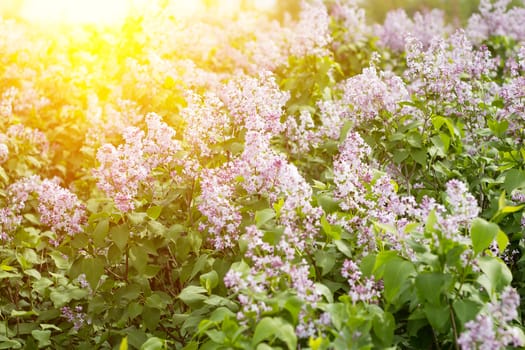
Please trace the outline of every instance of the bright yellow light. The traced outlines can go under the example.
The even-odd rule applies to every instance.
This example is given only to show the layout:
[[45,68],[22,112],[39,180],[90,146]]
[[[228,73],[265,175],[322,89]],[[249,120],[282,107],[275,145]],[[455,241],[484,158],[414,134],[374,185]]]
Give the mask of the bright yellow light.
[[130,4],[130,0],[25,0],[21,12],[22,17],[30,21],[41,22],[64,23],[91,24],[108,24],[117,23],[123,20],[127,16]]

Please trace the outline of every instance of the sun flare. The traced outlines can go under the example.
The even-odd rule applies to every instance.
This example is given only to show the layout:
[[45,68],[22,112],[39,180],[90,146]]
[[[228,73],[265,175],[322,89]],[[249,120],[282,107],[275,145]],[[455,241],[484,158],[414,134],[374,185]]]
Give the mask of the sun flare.
[[[17,7],[21,17],[31,22],[43,23],[96,24],[108,25],[121,23],[132,11],[140,11],[154,3],[154,1],[142,0],[8,0],[15,4],[20,4]],[[178,16],[182,18],[191,16],[203,9],[205,1],[201,0],[170,0],[171,5],[177,9]],[[241,0],[222,0],[217,2],[221,14],[233,12],[241,7]],[[275,7],[276,0],[253,0],[252,5],[256,10],[267,11]],[[0,10],[0,16],[3,10],[4,5]]]
[[30,21],[40,22],[61,23],[88,24],[108,24],[117,23],[123,20],[127,15],[133,2],[129,0],[47,0],[25,0],[21,12],[22,17]]

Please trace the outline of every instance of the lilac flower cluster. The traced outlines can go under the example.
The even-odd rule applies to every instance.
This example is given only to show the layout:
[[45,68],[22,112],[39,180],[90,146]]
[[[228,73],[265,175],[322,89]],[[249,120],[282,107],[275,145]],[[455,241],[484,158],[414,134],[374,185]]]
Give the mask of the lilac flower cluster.
[[525,46],[520,46],[517,56],[518,56],[518,60],[511,60],[511,77],[502,84],[499,93],[504,102],[504,107],[498,110],[497,112],[498,120],[509,122],[509,132],[514,132],[516,137],[520,137],[521,126],[524,120],[525,110],[525,77],[523,74],[525,70],[524,60]]
[[30,148],[26,145],[30,145],[35,148],[35,153],[38,152],[43,154],[47,154],[50,149],[49,143],[45,134],[38,130],[29,128],[21,124],[18,124],[9,126],[5,134],[6,135],[0,134],[0,138],[5,140],[4,141],[7,145],[13,147],[14,153],[18,153],[21,151],[19,149],[25,146],[24,148]]
[[465,324],[465,330],[458,339],[458,343],[462,350],[476,350],[503,349],[509,346],[520,347],[525,345],[525,337],[519,328],[511,327],[511,322],[518,317],[518,309],[520,302],[519,295],[515,289],[509,286],[504,289],[500,296],[500,300],[489,304],[487,312],[478,314],[475,320],[470,321]]
[[247,130],[277,135],[282,131],[283,127],[280,121],[284,106],[290,97],[288,92],[280,90],[276,82],[275,78],[271,72],[261,72],[258,77],[241,76],[228,82],[219,93],[230,114],[234,117],[238,124],[244,125]]
[[[225,284],[233,293],[237,294],[238,299],[242,306],[242,310],[238,314],[238,319],[246,323],[250,319],[259,320],[263,314],[271,310],[271,306],[266,301],[282,291],[292,293],[302,300],[303,304],[296,330],[298,337],[307,338],[315,335],[320,325],[326,325],[330,321],[325,319],[319,320],[315,318],[315,310],[321,299],[321,295],[310,278],[310,265],[304,260],[295,260],[296,250],[285,243],[287,239],[283,239],[276,245],[270,244],[264,240],[264,232],[253,226],[246,227],[246,232],[242,239],[247,242],[247,251],[244,256],[251,262],[251,266],[247,271],[241,272],[235,269],[231,269],[224,278]],[[292,237],[289,231],[286,237]]]
[[97,158],[100,163],[99,168],[94,171],[98,187],[115,201],[115,205],[121,212],[127,212],[135,208],[134,200],[142,187],[151,185],[154,179],[152,173],[157,167],[169,166],[177,160],[176,155],[181,149],[180,142],[175,139],[175,131],[165,123],[155,114],[150,114],[146,117],[147,133],[136,127],[129,127],[124,130],[123,135],[125,143],[116,147],[111,144],[105,144],[97,151]]
[[[377,239],[381,239],[384,243],[401,252],[409,250],[405,243],[406,234],[403,233],[403,227],[408,222],[404,217],[408,216],[416,201],[411,197],[401,197],[396,193],[391,177],[387,174],[377,171],[372,165],[368,158],[371,151],[369,147],[357,133],[350,131],[340,148],[340,154],[335,157],[333,166],[335,187],[334,192],[335,198],[340,200],[339,206],[344,210],[352,212],[354,215],[351,220],[344,220],[340,223],[350,231],[357,231],[357,243],[364,256],[375,249]],[[395,232],[382,232],[380,237],[374,235],[374,222],[389,225],[395,228]]]
[[61,307],[61,316],[69,322],[73,324],[73,329],[76,331],[80,330],[85,324],[91,324],[91,321],[87,317],[86,313],[83,310],[83,306],[77,305],[73,309],[67,306]]
[[354,120],[358,123],[374,118],[382,111],[386,111],[392,114],[399,110],[399,103],[408,101],[410,96],[404,83],[401,78],[390,72],[379,71],[379,73],[373,65],[364,69],[362,73],[350,78],[342,83],[342,97],[340,102],[345,106],[349,106]]
[[330,22],[330,17],[327,9],[322,0],[314,0],[310,2],[302,1],[301,6],[300,18],[293,28],[289,36],[290,54],[295,56],[318,55],[324,55],[327,51],[327,47],[331,40],[330,30],[329,26]]
[[9,150],[8,146],[4,143],[0,143],[0,164],[5,163],[9,158]]
[[[432,211],[436,215],[437,221],[435,229],[439,230],[445,238],[456,241],[460,243],[468,243],[468,238],[461,233],[463,229],[468,228],[473,219],[477,217],[481,210],[476,200],[473,195],[469,193],[465,183],[458,180],[450,180],[446,185],[446,206],[438,203],[434,198],[424,197],[419,206],[410,211],[410,214],[420,222],[424,224]],[[435,238],[434,243],[439,242]]]
[[466,31],[468,36],[474,43],[478,44],[492,36],[506,36],[514,39],[517,41],[525,41],[525,30],[523,23],[525,16],[525,8],[519,7],[508,8],[512,0],[481,0],[479,7],[479,14],[474,14],[470,17]]
[[46,179],[42,180],[36,176],[32,176],[19,180],[12,184],[7,188],[8,200],[7,206],[0,211],[0,224],[2,232],[12,232],[23,220],[23,214],[29,200],[35,196],[38,202],[36,209],[40,216],[40,222],[50,228],[57,236],[56,243],[61,240],[60,234],[64,233],[71,236],[82,231],[86,220],[85,206],[80,201],[75,194],[60,186],[57,179],[52,180]]
[[420,42],[423,48],[427,48],[434,38],[444,38],[452,33],[452,26],[445,24],[445,17],[443,11],[436,9],[426,12],[416,12],[412,20],[402,8],[388,12],[383,25],[375,25],[375,33],[379,39],[378,44],[379,46],[388,48],[395,52],[400,52],[404,51],[407,37],[411,36]]
[[237,175],[235,164],[231,164],[228,166],[224,166],[219,169],[212,169],[204,170],[201,175],[201,200],[198,206],[199,211],[206,217],[207,221],[199,226],[202,231],[208,231],[211,236],[211,241],[215,249],[222,250],[236,246],[240,234],[238,228],[242,219],[240,212],[240,205],[234,203],[233,200],[235,188],[234,186]]
[[[475,49],[463,31],[457,31],[446,39],[434,38],[426,50],[420,41],[413,37],[407,39],[406,51],[407,69],[405,76],[410,82],[408,90],[419,98],[425,99],[430,106],[435,109],[437,113],[443,113],[447,115],[454,115],[460,113],[468,116],[471,111],[473,120],[466,119],[475,125],[482,123],[482,111],[478,111],[478,106],[482,103],[490,103],[498,91],[496,83],[483,81],[483,77],[490,76],[495,72],[496,63],[486,48]],[[458,103],[463,110],[457,109]]]
[[376,303],[381,296],[382,286],[372,278],[363,278],[362,273],[356,263],[351,260],[346,259],[341,270],[341,275],[348,280],[348,283],[350,287],[349,294],[353,303],[361,302],[370,303]]
[[184,140],[202,157],[207,157],[224,150],[215,146],[233,139],[243,130],[265,133],[272,135],[277,135],[282,132],[283,126],[280,121],[283,112],[283,108],[289,97],[289,93],[280,90],[273,75],[269,72],[262,72],[256,77],[240,75],[230,80],[226,83],[217,85],[214,92],[208,91],[202,96],[190,92],[187,97],[188,105],[181,113],[185,120]]
[[346,43],[351,43],[354,45],[358,45],[363,43],[370,38],[372,33],[371,28],[367,23],[365,10],[359,6],[361,1],[349,0],[335,0],[329,8],[330,15],[336,23],[339,23],[341,27],[342,37],[333,37],[333,46],[335,50]]

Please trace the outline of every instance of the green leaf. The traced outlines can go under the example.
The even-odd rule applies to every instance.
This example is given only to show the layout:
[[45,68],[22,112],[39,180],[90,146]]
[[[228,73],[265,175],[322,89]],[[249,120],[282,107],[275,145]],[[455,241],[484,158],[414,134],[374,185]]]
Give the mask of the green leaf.
[[168,228],[160,222],[155,220],[152,220],[147,223],[147,228],[149,232],[156,236],[160,236],[162,237],[168,232]]
[[393,154],[393,159],[395,163],[399,164],[406,159],[409,155],[409,151],[408,151],[404,149],[396,149]]
[[512,274],[510,270],[503,261],[498,258],[487,256],[483,256],[478,259],[478,264],[481,270],[485,274],[478,278],[478,282],[484,287],[490,295],[494,296],[496,292],[500,292],[502,289],[510,284],[512,280]]
[[506,192],[511,194],[513,190],[519,188],[524,188],[525,186],[525,171],[516,169],[512,169],[505,173],[505,180],[503,186]]
[[111,238],[117,247],[123,252],[125,248],[129,238],[129,230],[128,225],[124,224],[117,226],[111,228],[110,233]]
[[340,209],[339,205],[339,201],[330,196],[326,194],[321,194],[317,196],[317,201],[324,211],[324,212],[329,214],[337,211]]
[[473,220],[471,227],[471,235],[473,250],[476,254],[478,254],[488,248],[497,235],[500,230],[497,224],[491,223],[481,218],[477,218]]
[[96,247],[103,247],[105,244],[105,240],[108,234],[109,230],[109,219],[104,219],[100,221],[99,221],[96,226],[93,232],[93,241]]
[[338,239],[340,240],[335,240],[333,241],[338,250],[346,256],[346,257],[351,258],[352,258],[352,250],[348,243],[345,241]]
[[325,215],[324,214],[321,218],[321,226],[323,230],[328,237],[330,237],[335,240],[340,240],[341,238],[341,227],[335,225],[331,225],[327,220]]
[[292,317],[294,323],[298,323],[299,314],[304,304],[303,300],[296,296],[293,295],[288,297],[287,298],[284,304],[284,308],[288,311]]
[[148,330],[152,331],[156,329],[157,328],[160,321],[161,313],[159,309],[147,307],[144,307],[141,315],[143,320],[144,324]]
[[314,257],[316,262],[316,265],[321,268],[321,272],[322,276],[323,276],[330,272],[334,266],[336,262],[336,257],[334,253],[327,251],[319,250],[314,253]]
[[26,311],[20,310],[12,310],[10,314],[11,317],[22,317],[38,315],[38,313],[33,310]]
[[22,344],[19,342],[15,340],[5,340],[0,343],[0,349],[20,349],[22,348]]
[[209,330],[204,333],[215,343],[220,344],[224,344],[224,343],[226,340],[227,339],[225,334],[223,332],[216,330]]
[[63,254],[57,250],[56,250],[49,253],[55,264],[55,265],[58,269],[67,270],[71,267],[71,263],[68,258],[64,258]]
[[147,306],[151,308],[156,308],[161,310],[165,309],[168,305],[172,303],[172,301],[169,295],[164,292],[158,291],[156,291],[146,299],[145,306]]
[[227,318],[235,318],[235,313],[225,307],[219,307],[213,311],[209,318],[210,321],[219,323],[223,321]]
[[127,217],[132,226],[139,226],[144,223],[146,222],[147,214],[143,212],[131,212],[126,214]]
[[143,273],[145,270],[148,260],[148,255],[144,248],[139,246],[134,246],[130,248],[129,253],[129,257],[131,264],[139,273]]
[[208,255],[206,254],[202,254],[204,255],[199,256],[196,262],[194,264],[193,262],[193,267],[190,275],[189,280],[193,279],[195,276],[205,268],[208,261]]
[[467,299],[460,299],[454,301],[453,305],[453,309],[456,315],[463,325],[470,321],[474,319],[483,306],[471,300]]
[[51,345],[50,337],[51,335],[51,331],[49,330],[33,330],[31,333],[34,339],[37,340],[39,349],[40,348],[45,347]]
[[140,350],[159,350],[166,349],[166,344],[165,340],[155,337],[151,337],[153,338],[149,338],[141,347]]
[[293,326],[282,319],[278,318],[265,317],[256,326],[252,340],[252,347],[260,343],[261,341],[271,339],[278,338],[288,345],[288,349],[296,349],[297,343],[297,338]]
[[334,303],[332,291],[325,285],[321,283],[315,283],[315,288],[316,292],[324,297],[328,303]]
[[498,245],[499,251],[502,252],[505,250],[509,243],[509,239],[508,237],[503,231],[499,230],[497,235],[496,237],[496,241]]
[[384,283],[384,296],[388,302],[393,302],[397,298],[404,288],[404,286],[408,281],[409,276],[415,272],[415,268],[411,262],[398,258],[396,259],[391,259],[386,265],[384,271],[383,279]]
[[396,326],[395,318],[390,312],[385,312],[381,314],[376,314],[373,320],[373,330],[376,336],[380,339],[382,344],[385,346],[391,345],[392,341],[393,341],[394,333]]
[[88,258],[90,257],[82,259],[81,267],[82,273],[86,274],[86,279],[90,285],[94,291],[97,287],[101,277],[104,272],[104,261],[100,258]]
[[207,290],[210,295],[211,293],[213,288],[217,286],[219,282],[219,278],[217,272],[213,270],[209,272],[201,275],[200,278],[200,282],[203,287]]
[[196,286],[190,285],[183,289],[179,295],[179,299],[189,306],[191,306],[199,303],[204,301],[207,297],[206,295],[207,291],[206,289],[200,286]]
[[255,212],[255,218],[256,228],[260,228],[274,218],[275,218],[276,214],[274,210],[269,208],[261,210]]
[[411,158],[419,164],[423,166],[425,166],[427,162],[427,154],[426,150],[422,149],[420,150],[413,150],[410,155],[411,155]]
[[450,309],[448,305],[444,306],[439,305],[439,306],[429,304],[425,304],[423,311],[428,320],[432,327],[440,332],[445,332],[450,329]]
[[445,293],[450,286],[451,280],[451,276],[436,272],[424,272],[419,274],[418,274],[415,280],[415,284],[418,295],[421,300],[425,300],[434,305],[440,305],[441,301],[441,295]]
[[146,212],[147,216],[154,220],[158,219],[162,211],[163,207],[161,206],[153,206],[149,208],[148,208]]

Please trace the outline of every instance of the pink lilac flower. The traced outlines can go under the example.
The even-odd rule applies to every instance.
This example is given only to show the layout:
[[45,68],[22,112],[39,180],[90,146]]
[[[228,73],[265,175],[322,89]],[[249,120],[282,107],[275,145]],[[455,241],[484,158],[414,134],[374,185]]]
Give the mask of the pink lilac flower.
[[291,147],[290,146],[289,153],[297,155],[306,153],[313,147],[314,149],[319,141],[315,129],[315,125],[309,110],[303,110],[297,118],[290,116],[286,119],[284,125],[287,141]]
[[280,119],[283,113],[283,108],[290,97],[289,92],[280,90],[273,74],[267,71],[261,73],[255,78],[242,75],[229,81],[220,91],[220,97],[226,107],[235,119],[237,123],[242,124],[247,130],[268,133],[272,135],[279,135],[283,129]]
[[341,84],[342,96],[340,103],[349,107],[354,118],[359,123],[374,118],[383,110],[394,114],[399,108],[399,103],[410,100],[409,94],[402,79],[390,72],[377,71],[376,67],[372,66],[364,69],[362,73],[348,79]]
[[344,210],[357,210],[371,207],[374,205],[366,197],[366,191],[365,184],[370,183],[373,177],[372,170],[367,163],[367,157],[371,154],[371,149],[357,133],[353,132],[349,132],[344,142],[340,147],[340,152],[334,161],[334,182],[336,186],[334,193],[335,197],[341,200],[340,207]]
[[8,139],[23,143],[31,144],[38,148],[40,152],[46,154],[49,150],[49,143],[45,134],[38,130],[25,127],[21,124],[11,125],[7,130],[6,135]]
[[224,105],[217,95],[207,91],[203,96],[189,92],[187,94],[187,106],[180,112],[186,124],[184,131],[183,138],[191,147],[196,152],[203,157],[207,157],[213,154],[214,145],[226,141],[232,137],[232,122],[231,118],[224,109]]
[[[435,38],[431,41],[429,47],[425,49],[420,41],[413,37],[408,37],[406,47],[406,60],[408,68],[405,73],[405,77],[409,82],[408,89],[411,94],[415,94],[417,98],[424,99],[428,105],[439,113],[447,115],[456,115],[461,112],[461,116],[473,128],[484,124],[483,111],[477,107],[482,103],[490,104],[498,91],[498,87],[495,83],[486,81],[484,77],[495,74],[496,62],[486,47],[475,49],[463,31],[457,31],[447,39]],[[456,108],[457,104],[461,104],[461,111]]]
[[27,201],[35,194],[38,201],[38,205],[37,209],[40,216],[40,222],[45,225],[49,226],[52,231],[56,233],[64,233],[71,235],[81,232],[86,221],[85,207],[80,201],[76,195],[59,185],[56,179],[52,180],[45,179],[43,180],[36,176],[24,178],[14,183],[8,187],[9,201],[9,209],[5,209],[6,216],[1,224],[6,228],[13,229],[15,224],[19,224],[21,221],[20,213],[26,206]]
[[44,224],[50,227],[53,232],[63,232],[71,236],[75,234],[83,231],[82,225],[84,225],[86,221],[85,206],[79,200],[76,195],[65,189],[59,186],[56,182],[46,179],[41,182],[40,186],[36,190],[39,202],[38,206],[38,210],[40,214],[40,221]]
[[445,17],[443,11],[436,9],[425,12],[416,12],[412,21],[403,9],[397,9],[387,13],[383,26],[376,25],[375,32],[379,38],[378,42],[379,46],[386,47],[396,52],[400,52],[404,51],[407,37],[411,36],[417,39],[422,45],[425,48],[429,46],[434,37],[443,38],[452,33],[452,28],[445,23]]
[[7,145],[3,143],[0,143],[0,164],[4,163],[8,160],[9,156],[9,150]]
[[488,304],[488,308],[487,313],[484,312],[477,315],[475,319],[466,323],[464,332],[459,336],[458,343],[462,350],[475,350],[504,349],[511,345],[515,347],[520,347],[524,346],[523,335],[518,329],[511,326],[510,322],[518,317],[518,310],[520,302],[519,293],[513,288],[509,286],[502,291],[499,300]]
[[198,207],[199,211],[206,217],[207,222],[201,225],[201,230],[207,230],[211,236],[210,238],[215,248],[221,250],[237,246],[240,232],[238,228],[241,222],[242,218],[240,211],[240,206],[234,203],[235,180],[237,175],[235,162],[231,164],[227,164],[221,168],[204,170],[201,177],[201,195]]
[[360,1],[346,0],[336,0],[329,8],[329,12],[332,18],[340,24],[343,34],[341,38],[334,38],[333,46],[337,49],[339,46],[350,43],[354,45],[363,43],[371,36],[371,28],[367,25],[365,9],[360,7],[358,3]]
[[353,303],[361,302],[370,303],[376,303],[380,297],[382,288],[381,285],[371,278],[364,278],[357,264],[351,260],[346,259],[341,270],[341,275],[346,278],[350,287],[349,294]]
[[150,114],[146,117],[147,133],[136,127],[127,127],[123,132],[124,143],[116,147],[111,144],[106,144],[99,148],[96,159],[100,162],[99,168],[94,170],[94,174],[97,179],[97,186],[115,201],[115,205],[121,212],[127,212],[135,208],[134,201],[142,187],[149,187],[153,181],[152,171],[159,167],[169,167],[178,162],[175,157],[177,152],[181,150],[180,142],[175,139],[175,131],[161,120],[157,114]]
[[525,30],[523,23],[525,16],[525,9],[521,7],[508,7],[512,0],[499,0],[495,1],[489,0],[480,0],[479,13],[475,13],[470,17],[466,31],[468,36],[474,43],[478,44],[492,36],[504,36],[512,38],[517,41],[521,41],[525,40]]
[[299,21],[293,27],[289,38],[290,54],[295,56],[316,55],[322,55],[328,52],[326,48],[331,40],[329,25],[331,20],[326,7],[322,0],[315,0],[310,2],[302,1]]
[[65,318],[69,322],[73,323],[73,329],[77,331],[87,324],[90,324],[91,322],[87,317],[86,313],[82,311],[84,310],[82,306],[78,305],[72,309],[71,307],[65,306],[61,308],[61,316]]

